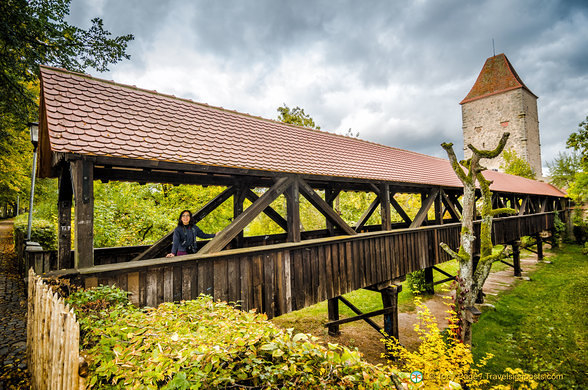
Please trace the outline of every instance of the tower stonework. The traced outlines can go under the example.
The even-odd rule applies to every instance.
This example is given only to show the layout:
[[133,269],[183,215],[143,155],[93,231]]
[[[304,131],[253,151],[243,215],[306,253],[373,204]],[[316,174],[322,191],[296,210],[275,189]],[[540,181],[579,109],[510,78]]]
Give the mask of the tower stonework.
[[[534,171],[537,179],[541,179],[542,175],[541,153],[537,104],[537,96],[532,93],[522,81],[504,54],[500,54],[487,59],[474,85],[466,97],[461,101],[464,145],[464,154],[466,159],[471,157],[471,151],[466,147],[469,143],[480,149],[489,149],[495,147],[503,133],[507,131],[511,134],[505,149],[513,149],[518,156],[526,160]],[[481,163],[489,169],[501,170],[500,166],[504,163],[502,156],[492,160],[482,159]]]

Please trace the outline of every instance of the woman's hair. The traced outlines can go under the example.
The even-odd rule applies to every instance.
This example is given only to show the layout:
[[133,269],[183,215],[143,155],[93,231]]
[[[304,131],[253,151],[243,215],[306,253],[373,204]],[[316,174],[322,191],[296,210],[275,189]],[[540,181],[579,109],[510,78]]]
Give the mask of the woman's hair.
[[187,210],[183,210],[179,215],[178,220],[178,226],[184,226],[183,222],[182,221],[182,215],[187,212],[188,213],[190,214],[190,219],[189,226],[192,226],[193,224],[192,215],[191,211],[186,209]]

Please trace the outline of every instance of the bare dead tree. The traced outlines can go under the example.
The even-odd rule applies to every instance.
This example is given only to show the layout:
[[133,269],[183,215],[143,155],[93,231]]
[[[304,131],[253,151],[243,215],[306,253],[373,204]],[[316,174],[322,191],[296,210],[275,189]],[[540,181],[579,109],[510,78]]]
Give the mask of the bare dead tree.
[[[464,186],[463,201],[462,226],[460,241],[460,247],[457,253],[444,243],[440,243],[442,247],[452,257],[458,261],[459,266],[458,285],[455,298],[455,307],[460,323],[460,337],[464,343],[471,345],[471,325],[477,318],[474,304],[487,278],[493,263],[502,257],[505,247],[501,245],[493,246],[491,237],[493,217],[498,214],[513,214],[515,210],[508,208],[493,209],[492,206],[490,186],[492,182],[486,179],[482,173],[486,168],[480,165],[480,158],[492,159],[496,157],[503,151],[510,133],[504,133],[495,149],[491,150],[479,150],[469,143],[468,147],[472,152],[472,157],[467,160],[458,162],[451,143],[444,143],[440,145],[446,150],[453,169]],[[479,260],[476,265],[475,241],[474,228],[476,194],[477,182],[482,196],[480,242]]]

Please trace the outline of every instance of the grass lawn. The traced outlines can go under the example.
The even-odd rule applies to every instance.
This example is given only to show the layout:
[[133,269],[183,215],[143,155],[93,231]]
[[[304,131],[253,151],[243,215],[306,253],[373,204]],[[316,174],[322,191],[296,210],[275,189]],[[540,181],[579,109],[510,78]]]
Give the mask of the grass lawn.
[[520,282],[514,289],[501,293],[493,300],[496,310],[485,312],[473,329],[473,347],[474,357],[478,360],[487,353],[492,353],[494,357],[483,371],[492,374],[504,374],[506,368],[522,368],[527,374],[548,375],[556,374],[560,376],[549,380],[539,381],[541,388],[576,389],[587,388],[588,384],[588,272],[588,257],[583,255],[579,246],[568,245],[563,249],[554,251],[555,255],[549,259],[552,263],[543,265],[530,275],[531,281]]

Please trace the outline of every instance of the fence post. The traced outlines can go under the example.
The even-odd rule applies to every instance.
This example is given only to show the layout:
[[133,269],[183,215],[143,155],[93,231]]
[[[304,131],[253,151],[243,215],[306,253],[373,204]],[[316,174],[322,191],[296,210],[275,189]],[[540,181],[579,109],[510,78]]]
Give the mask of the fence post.
[[43,273],[43,258],[42,253],[43,249],[38,242],[26,241],[25,245],[24,254],[24,260],[23,258],[24,266],[23,273],[32,267],[37,275]]

